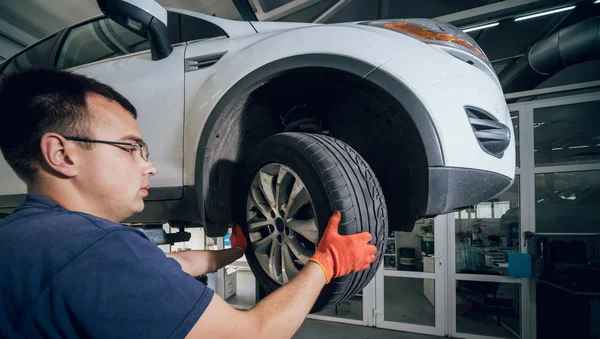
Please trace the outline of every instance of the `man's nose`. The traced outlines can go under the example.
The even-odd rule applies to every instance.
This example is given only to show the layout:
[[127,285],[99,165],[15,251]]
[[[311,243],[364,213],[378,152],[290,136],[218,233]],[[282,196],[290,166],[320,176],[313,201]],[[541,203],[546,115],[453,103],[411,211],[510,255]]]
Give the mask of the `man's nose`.
[[158,170],[150,160],[149,160],[146,165],[146,167],[144,171],[144,175],[153,176],[157,174]]

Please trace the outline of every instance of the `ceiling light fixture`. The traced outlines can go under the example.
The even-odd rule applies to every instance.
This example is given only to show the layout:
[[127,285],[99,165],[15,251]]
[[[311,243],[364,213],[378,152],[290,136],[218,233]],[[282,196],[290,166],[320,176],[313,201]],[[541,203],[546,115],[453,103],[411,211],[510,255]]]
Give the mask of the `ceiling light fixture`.
[[462,29],[465,33],[478,30],[484,29],[497,26],[500,24],[497,22],[493,22],[495,23],[486,24]]
[[571,10],[575,8],[576,6],[574,5],[572,6],[571,6],[540,12],[528,15],[518,17],[513,21],[521,21],[529,19],[543,16],[557,13]]
[[600,2],[600,0],[596,0],[596,2],[595,0],[593,4],[599,4]]

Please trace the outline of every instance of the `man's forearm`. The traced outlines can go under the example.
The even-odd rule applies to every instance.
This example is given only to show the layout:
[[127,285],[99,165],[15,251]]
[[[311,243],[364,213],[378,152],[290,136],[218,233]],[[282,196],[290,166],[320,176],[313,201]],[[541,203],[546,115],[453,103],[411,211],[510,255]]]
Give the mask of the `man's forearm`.
[[239,248],[228,249],[215,251],[199,250],[192,250],[177,252],[165,253],[167,257],[170,257],[176,260],[182,267],[183,271],[193,276],[198,276],[212,272],[214,272],[240,258],[243,254]]
[[291,338],[301,325],[312,308],[326,281],[325,275],[319,265],[310,261],[295,278],[284,286],[269,295],[258,303],[249,313],[257,325],[260,337],[271,338]]
[[214,272],[223,267],[232,263],[243,256],[243,251],[239,248],[232,248],[223,250],[215,251],[207,251],[212,253],[209,267],[209,272]]

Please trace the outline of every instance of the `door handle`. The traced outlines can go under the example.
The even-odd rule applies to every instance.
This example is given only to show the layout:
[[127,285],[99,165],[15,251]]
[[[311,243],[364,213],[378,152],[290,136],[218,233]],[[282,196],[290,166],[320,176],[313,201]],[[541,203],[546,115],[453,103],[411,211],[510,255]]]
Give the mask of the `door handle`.
[[[436,259],[442,258],[442,256],[429,256],[435,260]],[[441,261],[440,261],[438,263],[441,267],[442,263]]]

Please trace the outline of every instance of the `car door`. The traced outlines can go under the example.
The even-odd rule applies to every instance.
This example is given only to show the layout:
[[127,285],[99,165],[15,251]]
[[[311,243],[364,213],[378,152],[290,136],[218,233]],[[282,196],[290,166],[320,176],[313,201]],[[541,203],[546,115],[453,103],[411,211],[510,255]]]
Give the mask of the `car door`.
[[[52,67],[53,61],[56,54],[59,42],[65,31],[60,31],[45,38],[30,46],[19,53],[0,64],[0,79],[6,75],[18,71],[35,67]],[[26,192],[26,185],[17,177],[0,152],[0,208],[12,208],[21,204],[24,200],[24,195]],[[11,120],[9,117],[4,117],[4,123]],[[18,114],[15,112],[2,112],[5,114]]]
[[[174,43],[172,55],[162,60],[152,61],[148,41],[107,18],[100,18],[72,28],[68,31],[58,54],[55,67],[59,69],[64,69],[89,76],[111,86],[127,98],[138,110],[138,124],[149,149],[151,159],[159,172],[151,181],[153,188],[146,200],[159,200],[180,199],[183,194],[183,134],[184,112],[184,57],[186,45],[179,42],[176,35],[170,39]],[[177,23],[169,22],[169,26],[177,27]]]

